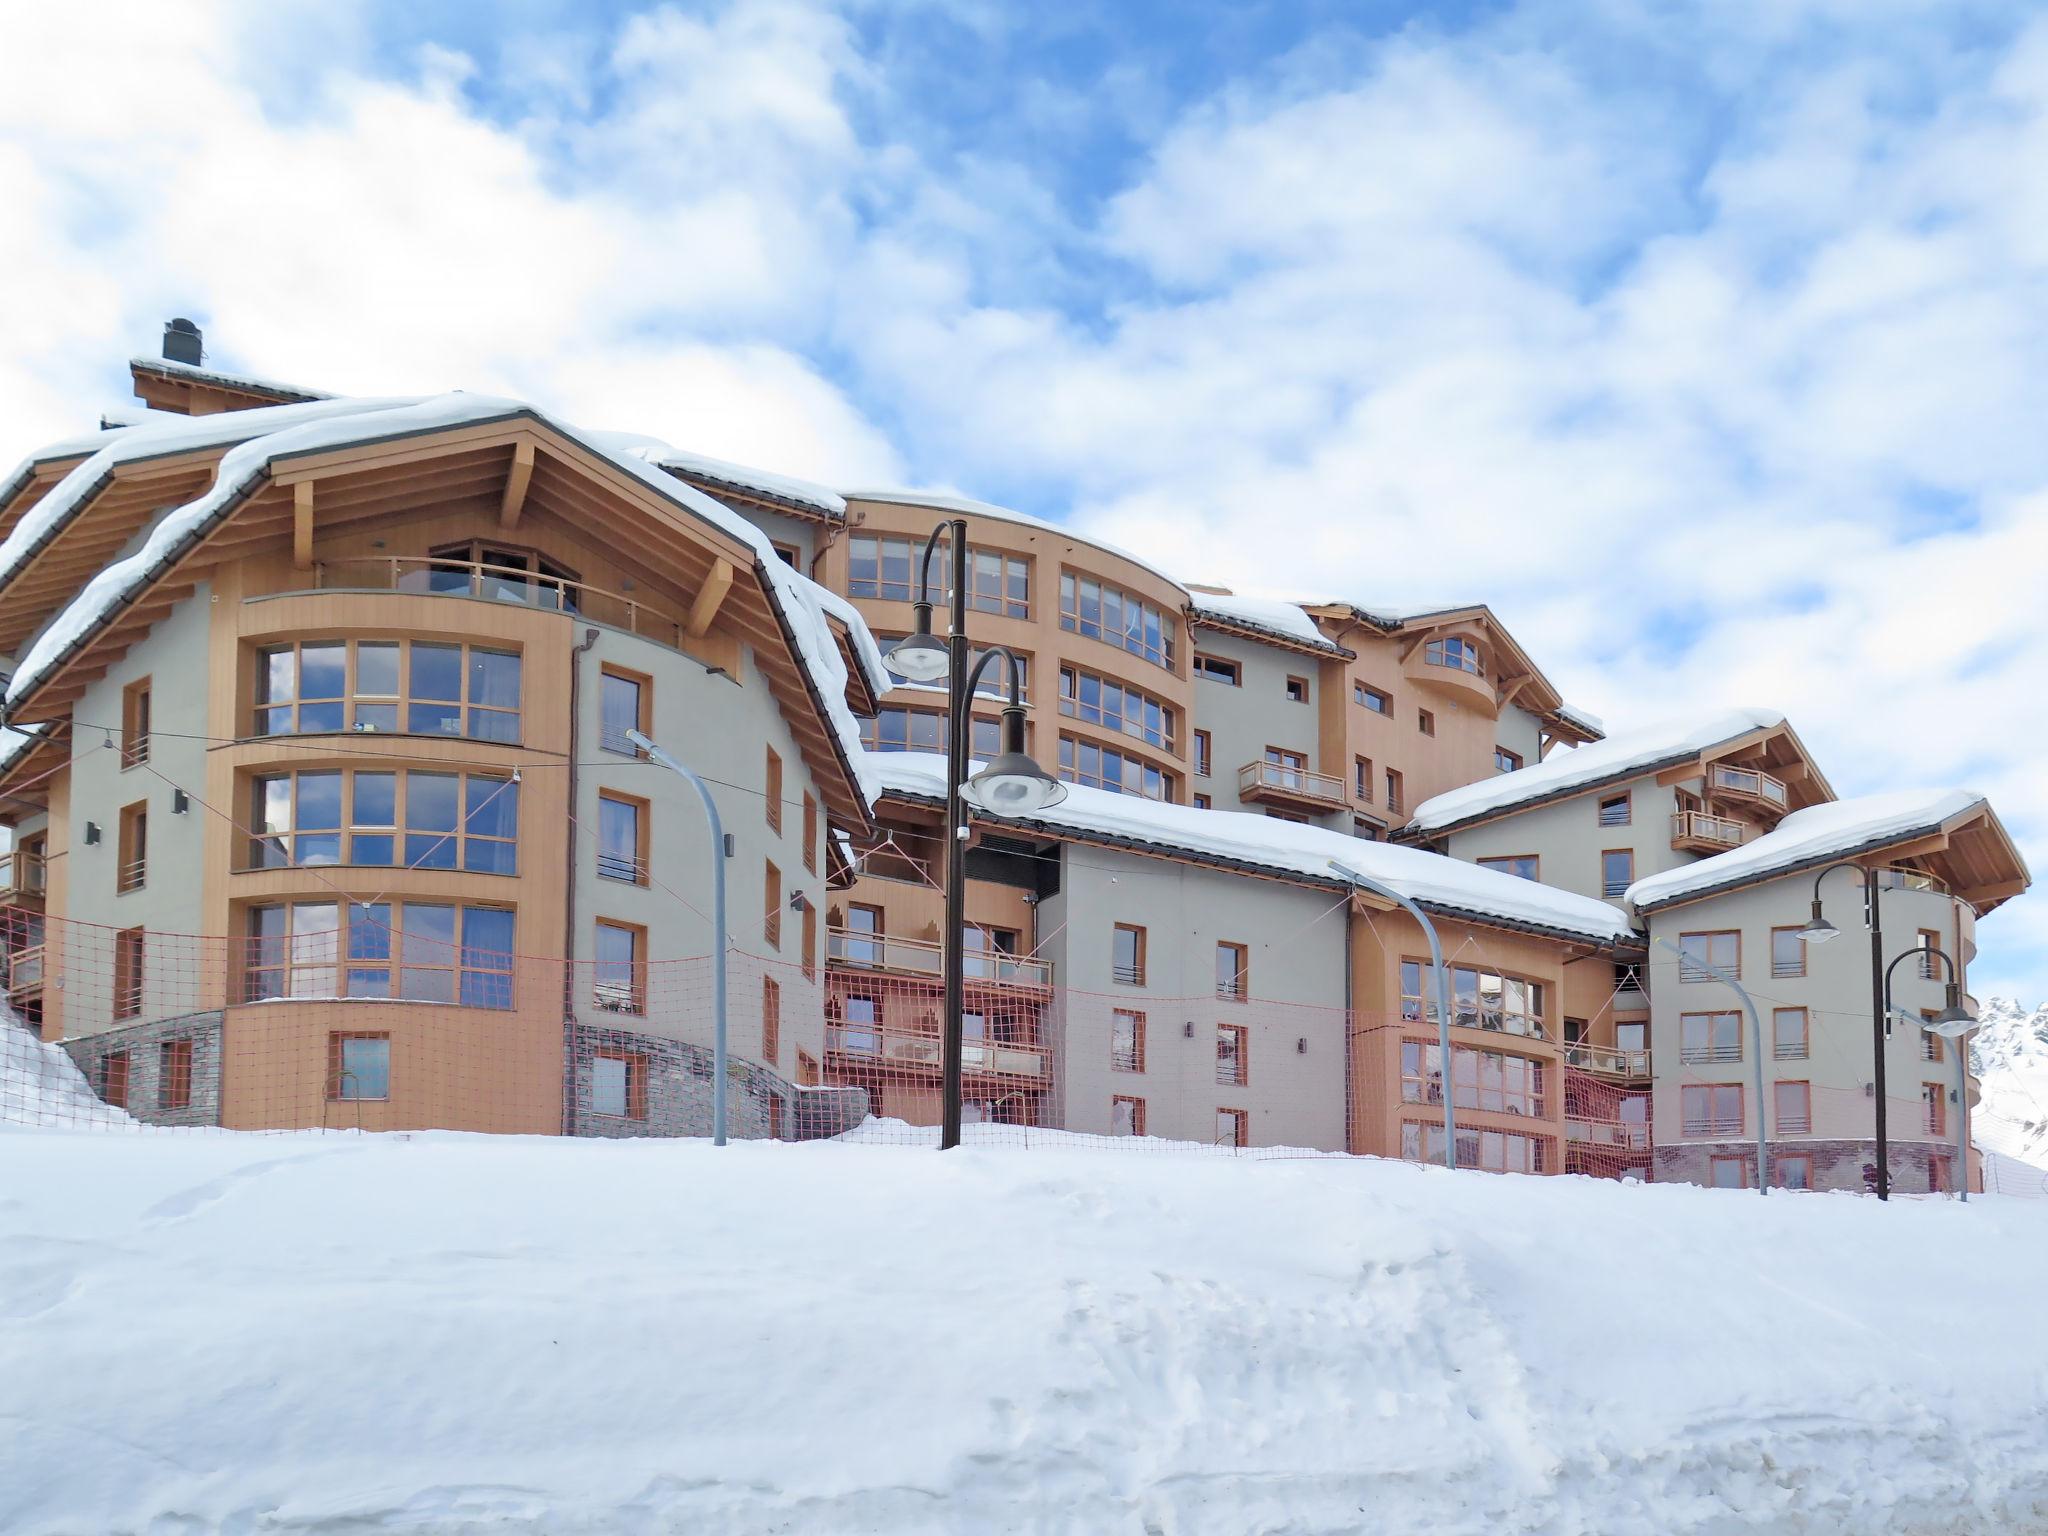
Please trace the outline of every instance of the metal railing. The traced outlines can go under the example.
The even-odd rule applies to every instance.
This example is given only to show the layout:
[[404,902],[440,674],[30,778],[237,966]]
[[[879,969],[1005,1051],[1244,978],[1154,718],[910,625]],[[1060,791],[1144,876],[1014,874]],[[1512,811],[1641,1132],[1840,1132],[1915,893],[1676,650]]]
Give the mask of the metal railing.
[[124,892],[140,889],[147,883],[147,856],[130,860],[117,868],[117,891]]
[[1760,770],[1740,768],[1715,763],[1709,767],[1708,783],[1711,790],[1748,795],[1779,807],[1788,805],[1788,791],[1783,781]]
[[1647,1049],[1629,1049],[1585,1043],[1577,1043],[1564,1046],[1563,1057],[1568,1066],[1604,1075],[1627,1077],[1643,1077],[1651,1074],[1651,1052]]
[[1680,1056],[1681,1064],[1690,1065],[1739,1062],[1743,1059],[1740,1041],[1732,1043],[1715,1043],[1701,1046],[1681,1047]]
[[1773,1047],[1773,1059],[1780,1061],[1806,1060],[1809,1056],[1808,1044],[1804,1041],[1794,1043],[1775,1043]]
[[1907,889],[1933,892],[1939,894],[1948,894],[1950,888],[1938,878],[1921,871],[1894,867],[1881,867],[1875,871],[1880,888],[1890,889]]
[[38,853],[17,850],[6,854],[0,854],[0,894],[16,897],[41,895],[45,892],[47,874],[45,857]]
[[[848,1056],[896,1065],[938,1069],[942,1066],[942,1039],[936,1031],[905,1030],[870,1024],[827,1022],[825,1049]],[[964,1072],[1015,1077],[1043,1078],[1048,1074],[1047,1053],[1042,1047],[989,1040],[984,1037],[963,1041],[962,1066]]]
[[687,635],[684,620],[629,596],[571,579],[491,563],[435,557],[375,556],[317,560],[313,569],[316,590],[387,591],[493,601],[571,614],[683,649]]
[[1736,820],[1697,811],[1677,811],[1672,816],[1672,843],[1674,847],[1689,841],[1705,842],[1721,847],[1736,847],[1741,845],[1749,830],[1746,824]]
[[1264,791],[1275,791],[1337,806],[1347,803],[1347,787],[1343,779],[1304,768],[1263,760],[1255,760],[1240,767],[1238,777],[1239,795]]
[[1722,1117],[1707,1116],[1682,1119],[1681,1134],[1688,1136],[1731,1137],[1742,1134],[1745,1122],[1744,1117]]
[[[904,938],[837,927],[827,929],[827,963],[846,968],[861,968],[940,978],[943,965],[943,945],[934,941]],[[969,947],[963,954],[963,977],[969,981],[1038,987],[1052,986],[1053,963],[1049,960]]]

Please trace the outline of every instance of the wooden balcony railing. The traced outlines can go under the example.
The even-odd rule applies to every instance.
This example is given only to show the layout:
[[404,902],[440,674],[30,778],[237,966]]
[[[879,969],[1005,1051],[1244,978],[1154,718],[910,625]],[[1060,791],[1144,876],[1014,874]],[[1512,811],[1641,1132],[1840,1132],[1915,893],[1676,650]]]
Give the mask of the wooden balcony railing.
[[[871,1061],[896,1067],[924,1068],[936,1073],[942,1066],[942,1039],[936,1032],[906,1030],[867,1024],[827,1022],[825,1048],[846,1058]],[[1049,1075],[1047,1051],[1037,1045],[1002,1042],[979,1037],[963,1041],[962,1070],[968,1074],[1044,1079]]]
[[1568,1118],[1566,1122],[1566,1136],[1569,1141],[1598,1146],[1613,1147],[1628,1150],[1647,1150],[1651,1144],[1650,1126],[1642,1122],[1602,1121]]
[[1348,805],[1346,785],[1341,778],[1285,764],[1259,760],[1242,765],[1238,775],[1239,795],[1245,799],[1281,798],[1334,808]]
[[1714,764],[1709,766],[1708,785],[1712,792],[1738,795],[1782,809],[1789,805],[1787,789],[1783,781],[1765,772],[1721,764]]
[[45,964],[45,951],[42,944],[15,950],[7,959],[7,989],[10,996],[21,996],[39,991],[43,984]]
[[1705,845],[1717,850],[1741,846],[1750,829],[1743,822],[1698,811],[1680,811],[1673,814],[1671,843],[1674,849],[1683,850],[1696,845]]
[[1563,1055],[1567,1066],[1607,1076],[1637,1078],[1650,1076],[1651,1058],[1649,1049],[1630,1049],[1585,1043],[1565,1045]]
[[0,898],[39,897],[44,894],[46,886],[46,862],[42,854],[18,850],[0,855]]
[[[902,938],[837,927],[828,929],[828,964],[846,969],[863,969],[936,978],[942,976],[943,946],[935,941]],[[963,955],[963,977],[970,982],[1037,987],[1052,986],[1052,961],[969,947]]]
[[397,556],[373,556],[321,560],[313,565],[316,589],[386,591],[459,597],[500,602],[571,614],[651,639],[676,649],[687,649],[685,621],[634,598],[577,581],[508,566],[444,558]]

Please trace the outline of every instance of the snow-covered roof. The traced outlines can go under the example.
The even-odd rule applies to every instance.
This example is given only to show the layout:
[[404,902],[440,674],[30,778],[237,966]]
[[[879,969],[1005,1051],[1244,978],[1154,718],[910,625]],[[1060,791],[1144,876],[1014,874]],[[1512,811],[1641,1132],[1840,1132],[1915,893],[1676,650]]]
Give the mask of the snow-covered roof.
[[[651,464],[642,454],[618,449],[616,435],[585,432],[521,401],[454,392],[418,401],[332,401],[227,413],[192,420],[194,433],[208,422],[244,429],[217,439],[223,442],[256,430],[222,456],[212,484],[202,495],[164,514],[135,553],[100,570],[30,645],[6,691],[10,706],[40,685],[78,644],[237,505],[282,457],[485,421],[524,416],[547,426],[625,471],[656,493],[751,547],[845,758],[868,803],[879,794],[846,696],[848,675],[826,613],[847,620],[865,669],[880,670],[880,655],[856,610],[783,562],[763,530],[722,503]],[[130,451],[139,441],[165,452],[163,431],[153,428],[133,430],[75,471],[29,514],[35,516],[106,454]],[[196,445],[181,437],[174,447]],[[11,536],[0,556],[16,545]]]
[[1783,724],[1783,712],[1754,708],[1736,708],[1700,715],[1677,717],[1616,735],[1597,743],[1556,751],[1546,761],[1436,795],[1418,806],[1411,825],[1422,834],[1436,833],[1517,807],[1636,775],[1685,759],[1752,732]]
[[848,600],[820,584],[813,582],[810,587],[819,604],[829,616],[845,625],[852,642],[853,653],[859,662],[870,692],[878,698],[896,685],[896,678],[887,668],[880,646],[862,615]]
[[1355,654],[1329,640],[1298,602],[1189,588],[1188,607],[1198,619],[1209,618],[1223,624],[1265,632],[1292,643],[1337,656],[1349,656]]
[[[1609,944],[1634,938],[1627,915],[1607,903],[1417,849],[1357,838],[1340,832],[1253,814],[1170,805],[1080,785],[1067,785],[1067,797],[1057,805],[1024,818],[984,818],[1061,832],[1135,841],[1158,849],[1339,887],[1348,883],[1332,866],[1336,863],[1383,883],[1432,911]],[[884,790],[943,801],[946,762],[942,755],[921,753],[873,753],[869,760]]]
[[235,373],[158,357],[138,356],[130,359],[130,367],[189,379],[196,382],[283,396],[299,401],[325,400],[335,397],[329,392],[243,373]]
[[1181,580],[1146,557],[1099,539],[1068,525],[946,491],[897,488],[848,490],[843,493],[846,500],[919,507],[1006,521],[1059,534],[1128,561],[1181,589]]
[[837,492],[822,485],[660,445],[648,444],[641,451],[642,456],[660,467],[768,499],[791,503],[836,520],[844,519],[847,500]]
[[20,756],[37,741],[41,734],[41,727],[31,726],[20,729],[0,726],[0,772],[4,772]]
[[1560,705],[1555,712],[1559,717],[1586,730],[1592,734],[1604,736],[1605,726],[1602,718],[1567,702]]
[[[163,415],[147,424],[107,431],[71,441],[99,445],[19,521],[0,545],[0,587],[11,581],[28,559],[55,535],[123,463],[244,442],[305,424],[377,412],[413,403],[410,399],[365,398],[306,402],[191,417]],[[68,446],[61,444],[39,450],[29,461],[65,456],[53,450]]]
[[1790,813],[1774,830],[1740,847],[1637,881],[1624,898],[1639,911],[1772,877],[1835,858],[1846,857],[1926,835],[1956,817],[1988,804],[1983,795],[1967,789],[1891,791],[1818,805]]

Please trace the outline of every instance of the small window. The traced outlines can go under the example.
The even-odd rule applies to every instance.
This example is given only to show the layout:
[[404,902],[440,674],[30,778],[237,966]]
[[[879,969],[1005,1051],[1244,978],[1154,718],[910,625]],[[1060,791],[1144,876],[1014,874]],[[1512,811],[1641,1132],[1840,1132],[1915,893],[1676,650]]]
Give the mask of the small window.
[[1599,800],[1598,824],[1604,827],[1631,825],[1631,795],[1625,792]]
[[1681,1014],[1681,1061],[1685,1064],[1739,1063],[1743,1058],[1742,1033],[1742,1015],[1733,1009],[1704,1013]]
[[1643,1021],[1617,1021],[1615,1028],[1617,1049],[1627,1052],[1640,1052],[1647,1049],[1648,1041],[1647,1037],[1648,1025]]
[[1501,773],[1510,773],[1520,770],[1525,763],[1522,756],[1503,747],[1496,746],[1494,757],[1496,770]]
[[1241,1109],[1219,1108],[1216,1113],[1216,1145],[1243,1148],[1249,1146],[1248,1131],[1248,1112]]
[[772,833],[779,835],[782,829],[783,760],[771,747],[766,749],[764,803],[766,824]]
[[1354,773],[1353,794],[1360,802],[1370,804],[1373,797],[1373,764],[1369,758],[1357,755],[1354,759]]
[[110,1106],[124,1109],[128,1107],[130,1072],[130,1057],[128,1051],[113,1051],[102,1057],[99,1064],[98,1091],[102,1100]]
[[591,1072],[593,1113],[601,1116],[637,1120],[646,1119],[646,1058],[640,1054],[600,1050],[593,1058]]
[[1290,675],[1286,678],[1285,695],[1290,702],[1309,703],[1309,685],[1307,679],[1299,676]]
[[1117,923],[1113,929],[1112,980],[1123,985],[1144,985],[1146,970],[1146,930],[1142,927]]
[[1940,950],[1940,935],[1934,930],[1922,929],[1917,932],[1917,947],[1922,952],[1917,972],[1922,979],[1937,981],[1945,979],[1943,969],[1934,957],[1934,952]]
[[1710,1160],[1710,1186],[1719,1189],[1744,1189],[1748,1187],[1746,1160],[1738,1157],[1715,1157]]
[[1206,810],[1212,808],[1212,801],[1210,795],[1198,793],[1193,796],[1193,808]]
[[798,1086],[809,1087],[818,1086],[822,1080],[818,1060],[807,1052],[800,1049],[796,1052],[797,1068],[796,1079]]
[[1234,687],[1241,685],[1241,665],[1234,660],[1197,653],[1194,659],[1194,673],[1197,678]]
[[122,809],[120,813],[116,879],[117,892],[124,893],[142,889],[147,881],[147,842],[148,818],[146,802],[138,802]]
[[1133,1010],[1117,1009],[1112,1011],[1111,1068],[1115,1071],[1138,1073],[1145,1071],[1145,1014]]
[[635,925],[600,919],[595,924],[595,964],[593,968],[593,1001],[600,1011],[644,1015],[646,976],[643,929]]
[[148,762],[150,754],[151,722],[151,679],[145,678],[127,686],[123,692],[121,764],[124,769]]
[[1801,937],[1801,930],[1796,927],[1773,928],[1771,934],[1772,954],[1771,973],[1774,978],[1793,978],[1806,976],[1806,946]]
[[1810,1083],[1803,1081],[1781,1081],[1773,1084],[1773,1135],[1809,1134],[1812,1128]]
[[1924,1133],[1930,1136],[1940,1137],[1947,1134],[1946,1117],[1948,1091],[1942,1084],[1935,1082],[1925,1082],[1922,1089],[1922,1098],[1924,1109]]
[[1436,733],[1435,717],[1432,711],[1425,709],[1419,709],[1417,719],[1418,729],[1422,735],[1433,737]]
[[1681,982],[1708,983],[1719,979],[1709,966],[1739,978],[1741,969],[1741,932],[1732,931],[1685,933],[1680,936],[1681,959],[1679,969]]
[[336,1101],[383,1101],[389,1098],[390,1064],[390,1041],[388,1035],[336,1033],[329,1036],[329,1099]]
[[772,977],[762,979],[762,1059],[771,1066],[776,1065],[779,1057],[779,1044],[781,1013],[781,996],[779,983]]
[[1745,1115],[1742,1086],[1738,1084],[1688,1084],[1681,1087],[1681,1133],[1687,1137],[1704,1138],[1734,1137],[1743,1134]]
[[781,942],[783,903],[782,883],[779,868],[770,860],[764,865],[764,937],[769,946],[779,949]]
[[1390,814],[1401,814],[1403,810],[1403,775],[1395,770],[1388,768],[1385,772],[1385,805]]
[[777,557],[794,569],[802,570],[802,558],[800,550],[794,546],[780,542],[774,542],[772,546]]
[[1249,995],[1248,967],[1248,947],[1242,943],[1219,942],[1216,947],[1216,994],[1221,1000],[1244,1001]]
[[1773,1059],[1783,1061],[1807,1060],[1809,1055],[1808,1016],[1806,1008],[1778,1008],[1773,1011]]
[[115,936],[113,1016],[117,1021],[139,1018],[143,1010],[145,930],[139,926],[119,931]]
[[1220,1085],[1239,1086],[1248,1085],[1248,1028],[1242,1025],[1218,1024],[1216,1040],[1216,1082]]
[[1809,1190],[1813,1189],[1811,1159],[1810,1155],[1787,1155],[1779,1154],[1772,1157],[1772,1177],[1776,1187],[1793,1190]]
[[162,1111],[176,1111],[188,1109],[191,1105],[193,1061],[193,1042],[189,1036],[161,1041],[159,1054],[158,1108]]
[[599,844],[597,858],[597,874],[602,878],[640,885],[648,884],[648,847],[650,815],[647,802],[605,790],[599,797]]
[[1390,695],[1361,681],[1354,680],[1354,703],[1380,715],[1389,717],[1392,712],[1392,700]]
[[1193,733],[1194,745],[1194,771],[1197,776],[1209,776],[1211,772],[1211,736],[1208,730],[1197,730]]
[[1144,1098],[1118,1095],[1112,1101],[1111,1134],[1117,1136],[1145,1136],[1146,1107]]
[[1517,855],[1482,858],[1476,861],[1482,867],[1530,881],[1539,881],[1540,857],[1533,855]]
[[652,735],[651,705],[652,681],[643,675],[607,665],[602,669],[600,683],[600,745],[602,749],[634,757],[639,752],[628,733],[636,730],[645,735]]
[[1602,896],[1611,899],[1622,897],[1634,882],[1633,851],[1629,849],[1604,850],[1602,854]]

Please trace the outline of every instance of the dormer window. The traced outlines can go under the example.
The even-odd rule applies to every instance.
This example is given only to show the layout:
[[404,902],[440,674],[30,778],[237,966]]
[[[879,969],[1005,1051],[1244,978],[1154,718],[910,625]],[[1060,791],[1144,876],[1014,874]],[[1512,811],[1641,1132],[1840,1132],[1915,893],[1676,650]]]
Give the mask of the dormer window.
[[1469,639],[1459,636],[1450,636],[1430,641],[1425,644],[1424,659],[1427,664],[1463,671],[1477,677],[1485,676],[1477,644]]

